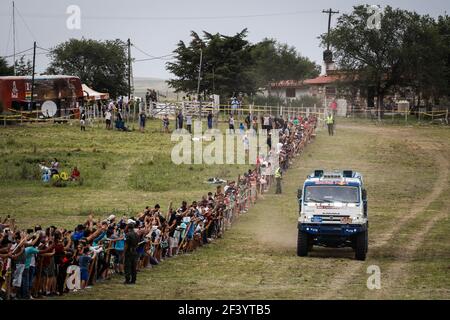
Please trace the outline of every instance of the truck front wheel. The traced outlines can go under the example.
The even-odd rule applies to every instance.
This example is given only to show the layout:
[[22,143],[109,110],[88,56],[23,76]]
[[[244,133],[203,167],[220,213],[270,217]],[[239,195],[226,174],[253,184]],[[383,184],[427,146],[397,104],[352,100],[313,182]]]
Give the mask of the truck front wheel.
[[298,231],[297,248],[297,255],[300,256],[307,256],[308,254],[308,250],[310,246],[309,236],[307,233],[300,230]]
[[358,260],[364,261],[366,259],[366,255],[368,250],[368,234],[367,230],[364,232],[362,232],[356,235],[355,248],[355,258]]

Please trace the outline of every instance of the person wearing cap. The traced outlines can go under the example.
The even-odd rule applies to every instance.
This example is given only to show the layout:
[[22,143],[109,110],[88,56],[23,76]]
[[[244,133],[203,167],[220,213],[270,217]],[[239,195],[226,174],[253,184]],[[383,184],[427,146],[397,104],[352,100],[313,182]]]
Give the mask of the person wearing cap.
[[111,214],[107,219],[108,223],[110,224],[114,222],[116,217],[115,215]]
[[124,263],[125,267],[125,284],[135,284],[136,280],[137,272],[137,260],[138,256],[136,250],[138,243],[138,237],[134,229],[135,225],[135,221],[131,219],[128,219],[128,223],[125,232],[125,244],[124,255],[125,259]]

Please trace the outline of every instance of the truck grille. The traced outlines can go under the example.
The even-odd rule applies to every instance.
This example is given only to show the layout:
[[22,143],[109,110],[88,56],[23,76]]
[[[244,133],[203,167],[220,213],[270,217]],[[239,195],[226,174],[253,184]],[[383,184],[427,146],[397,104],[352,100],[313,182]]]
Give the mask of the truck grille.
[[323,222],[342,223],[341,222],[342,219],[347,219],[351,216],[347,215],[314,215],[313,218],[313,220],[320,220]]

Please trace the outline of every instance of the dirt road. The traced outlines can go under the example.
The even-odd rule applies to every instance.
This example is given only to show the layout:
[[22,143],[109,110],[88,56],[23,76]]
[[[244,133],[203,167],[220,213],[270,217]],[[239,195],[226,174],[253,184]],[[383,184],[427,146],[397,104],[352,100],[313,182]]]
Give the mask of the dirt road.
[[[283,192],[280,196],[270,192],[247,213],[242,216],[224,238],[190,255],[170,259],[152,270],[139,273],[137,286],[125,291],[119,278],[98,285],[84,293],[71,295],[67,298],[172,299],[332,299],[450,298],[450,237],[448,233],[450,226],[450,188],[449,184],[450,130],[435,128],[418,128],[395,126],[379,127],[367,122],[340,121],[336,137],[328,137],[323,130],[304,153],[296,158],[283,181]],[[364,262],[356,261],[352,250],[315,248],[308,257],[301,258],[296,256],[298,205],[296,199],[297,190],[309,173],[318,168],[329,169],[353,169],[363,174],[368,192],[370,222],[368,259]],[[366,285],[368,276],[366,268],[375,264],[381,268],[381,290],[369,290]]]

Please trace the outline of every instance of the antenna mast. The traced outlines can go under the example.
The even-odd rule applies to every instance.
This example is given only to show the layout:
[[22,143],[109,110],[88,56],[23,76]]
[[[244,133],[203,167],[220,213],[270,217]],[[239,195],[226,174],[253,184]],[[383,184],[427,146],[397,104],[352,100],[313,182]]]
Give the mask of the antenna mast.
[[[337,14],[340,12],[338,11],[332,11],[334,10],[330,8],[329,10],[323,10],[322,13],[327,13],[328,15],[328,36],[330,35],[331,23],[331,18],[332,14]],[[327,41],[327,50],[330,50],[329,38]]]
[[13,17],[12,15],[13,25],[13,62],[14,76],[16,76],[16,48],[15,43],[16,45],[15,34],[15,4],[13,0],[12,4],[13,12],[12,11]]

